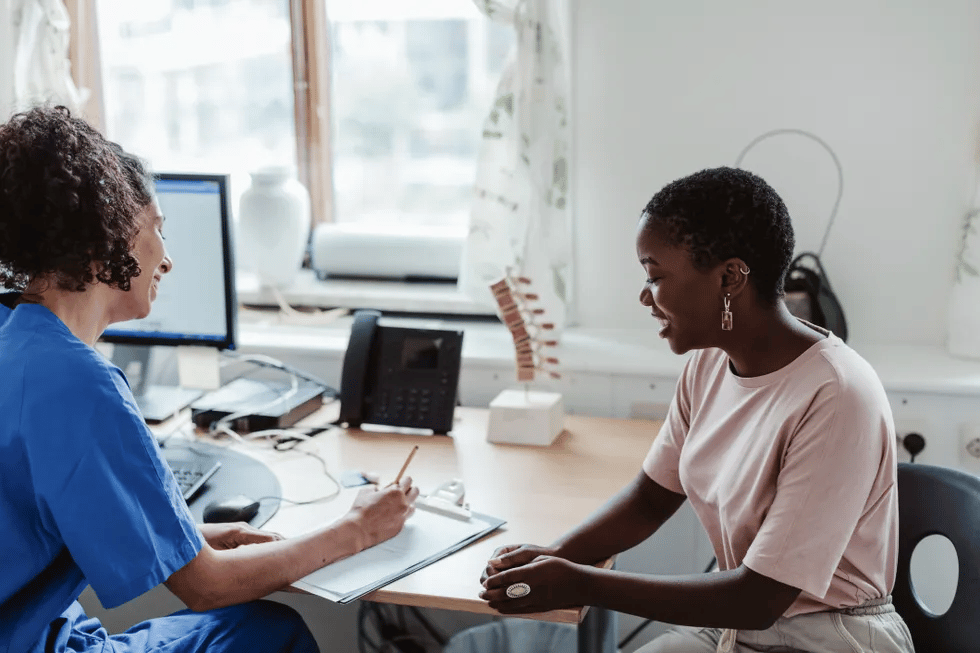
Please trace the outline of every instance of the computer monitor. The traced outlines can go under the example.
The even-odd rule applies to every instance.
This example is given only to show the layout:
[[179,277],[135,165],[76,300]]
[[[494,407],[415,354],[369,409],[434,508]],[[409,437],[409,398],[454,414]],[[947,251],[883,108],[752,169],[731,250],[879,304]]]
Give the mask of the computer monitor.
[[165,220],[164,233],[173,268],[162,280],[150,314],[145,318],[113,324],[103,333],[102,340],[115,344],[111,360],[125,371],[135,362],[139,364],[139,379],[129,378],[139,405],[148,422],[162,421],[202,395],[200,390],[151,385],[147,383],[150,346],[196,345],[224,349],[234,348],[237,340],[237,305],[229,195],[228,175],[176,173],[156,173],[156,195]]

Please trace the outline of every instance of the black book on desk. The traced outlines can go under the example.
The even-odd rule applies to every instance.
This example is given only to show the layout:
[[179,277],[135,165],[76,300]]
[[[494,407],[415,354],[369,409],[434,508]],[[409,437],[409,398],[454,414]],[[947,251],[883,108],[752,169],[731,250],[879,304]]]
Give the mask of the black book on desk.
[[242,414],[231,421],[230,427],[239,432],[250,432],[269,429],[290,427],[322,406],[322,396],[328,389],[317,383],[299,378],[297,390],[293,392],[291,383],[247,378],[237,378],[217,390],[210,392],[191,404],[192,419],[197,427],[205,429],[222,418],[234,414]]

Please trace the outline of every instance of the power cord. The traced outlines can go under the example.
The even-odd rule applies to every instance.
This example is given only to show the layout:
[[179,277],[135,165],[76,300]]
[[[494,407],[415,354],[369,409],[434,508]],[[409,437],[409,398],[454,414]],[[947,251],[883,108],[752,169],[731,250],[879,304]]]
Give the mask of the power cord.
[[280,309],[280,313],[288,323],[304,325],[326,325],[348,315],[350,310],[342,307],[324,310],[300,311],[291,306],[278,288],[271,286],[267,288],[275,298]]
[[[280,496],[268,496],[258,498],[259,503],[265,500],[277,500],[300,506],[323,502],[331,500],[338,496],[342,490],[342,486],[329,470],[326,460],[318,454],[301,449],[297,449],[294,445],[286,449],[280,449],[277,442],[273,448],[277,451],[282,451],[295,450],[303,455],[311,457],[319,461],[322,467],[323,474],[330,480],[334,488],[331,492],[322,496],[312,499],[299,501]],[[309,435],[301,435],[302,439],[310,439]],[[295,439],[294,442],[298,443],[301,439]]]
[[231,362],[245,362],[286,372],[317,384],[323,387],[328,395],[334,398],[339,397],[339,392],[325,381],[314,375],[289,365],[279,360],[269,356],[260,354],[238,354],[226,351],[221,354]]
[[768,131],[758,136],[745,146],[736,159],[734,167],[738,168],[747,153],[756,145],[762,141],[775,136],[790,134],[798,135],[813,140],[823,147],[831,157],[835,165],[838,179],[838,190],[817,254],[818,258],[822,256],[833,225],[837,215],[844,188],[844,178],[842,166],[838,157],[834,151],[823,139],[808,131],[797,128],[780,128]]
[[194,426],[189,414],[177,418],[177,422],[167,432],[162,434],[154,432],[154,436],[160,448],[164,448],[166,445],[175,435],[180,434],[183,439],[193,439],[193,430]]
[[[334,475],[330,472],[327,461],[317,453],[296,447],[300,443],[312,440],[314,435],[333,427],[308,428],[305,433],[298,429],[277,429],[254,433],[243,436],[236,434],[233,439],[237,442],[254,446],[254,441],[260,438],[271,439],[271,435],[275,432],[280,434],[272,444],[272,450],[279,452],[285,452],[292,451],[316,459],[321,465],[324,476],[332,483],[333,490],[317,498],[299,501],[281,496],[269,495],[258,498],[258,502],[277,500],[296,505],[307,505],[332,500],[339,495],[343,487]],[[191,450],[206,456],[210,452],[195,449],[192,444],[188,446]],[[224,447],[228,446],[215,443],[214,446]]]
[[273,407],[290,399],[298,393],[299,389],[298,377],[293,373],[290,378],[290,389],[275,398],[257,406],[249,406],[239,411],[227,414],[210,424],[208,430],[209,434],[213,436],[220,434],[225,434],[240,442],[244,442],[247,439],[254,439],[275,436],[280,436],[289,432],[284,429],[268,429],[252,432],[247,436],[243,436],[229,426],[237,420]]
[[229,362],[244,362],[285,372],[290,375],[290,388],[283,394],[259,406],[250,406],[239,411],[224,416],[209,425],[208,431],[210,435],[225,434],[241,442],[247,439],[276,436],[288,438],[298,437],[295,432],[282,429],[270,429],[252,432],[246,439],[229,426],[236,420],[272,407],[288,400],[299,392],[299,379],[301,378],[316,384],[324,389],[324,393],[335,400],[339,397],[339,392],[317,376],[298,369],[270,356],[258,354],[241,355],[225,352],[224,355]]
[[340,493],[342,486],[329,470],[326,460],[317,453],[297,448],[300,443],[311,440],[316,435],[333,426],[317,427],[304,430],[293,428],[277,428],[260,430],[243,435],[229,426],[240,418],[266,409],[288,400],[298,392],[300,378],[313,382],[323,388],[332,401],[336,401],[339,393],[320,378],[291,366],[269,356],[258,354],[240,355],[224,351],[224,356],[231,361],[245,362],[286,372],[290,375],[290,387],[286,392],[262,405],[249,407],[240,411],[223,416],[208,426],[208,433],[213,437],[225,435],[240,443],[261,439],[268,440],[275,438],[272,448],[278,452],[296,451],[319,461],[324,475],[331,481],[334,489],[329,493],[314,499],[299,501],[280,496],[267,496],[259,498],[258,501],[278,500],[297,505],[306,505],[331,500]]

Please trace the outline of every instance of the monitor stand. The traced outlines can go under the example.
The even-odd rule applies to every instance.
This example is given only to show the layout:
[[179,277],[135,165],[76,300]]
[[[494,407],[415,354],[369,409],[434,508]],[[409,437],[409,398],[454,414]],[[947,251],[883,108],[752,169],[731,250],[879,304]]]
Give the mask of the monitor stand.
[[146,381],[148,376],[151,347],[139,345],[128,345],[116,344],[113,349],[111,360],[126,374],[138,406],[146,422],[151,424],[160,423],[172,417],[204,394],[203,390],[172,386],[148,384]]

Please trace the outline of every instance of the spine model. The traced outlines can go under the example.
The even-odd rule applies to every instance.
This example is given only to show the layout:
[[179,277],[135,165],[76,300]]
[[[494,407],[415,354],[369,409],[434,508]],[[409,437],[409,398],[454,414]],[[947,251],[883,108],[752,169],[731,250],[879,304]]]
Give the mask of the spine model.
[[554,329],[554,324],[547,321],[544,308],[534,307],[539,295],[531,291],[532,282],[530,278],[522,276],[514,276],[509,271],[505,277],[491,284],[490,288],[497,302],[498,314],[512,335],[515,350],[517,381],[524,383],[531,383],[538,373],[557,379],[561,376],[555,369],[559,362],[557,358],[545,355],[545,350],[558,344],[557,340],[548,337]]

